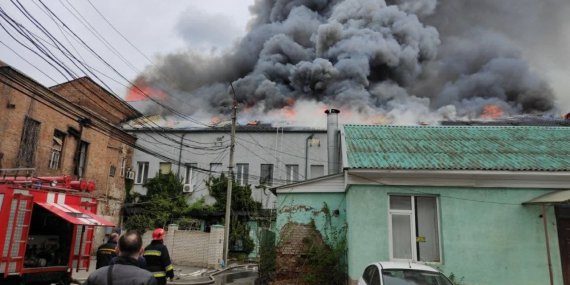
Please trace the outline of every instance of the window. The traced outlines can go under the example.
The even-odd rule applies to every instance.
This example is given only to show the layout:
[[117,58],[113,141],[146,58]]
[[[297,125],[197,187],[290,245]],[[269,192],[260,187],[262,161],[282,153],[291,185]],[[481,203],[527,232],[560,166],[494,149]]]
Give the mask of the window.
[[210,175],[219,176],[222,172],[222,163],[210,163]]
[[186,171],[184,178],[184,184],[196,184],[196,172],[193,168],[197,168],[197,163],[187,163],[186,165],[185,163]]
[[260,184],[271,186],[272,185],[273,175],[273,164],[261,164],[260,179]]
[[75,174],[79,177],[84,177],[85,175],[85,171],[87,163],[87,156],[89,143],[88,143],[84,141],[79,141],[79,143],[76,154],[76,161]]
[[61,160],[64,141],[66,134],[58,130],[55,130],[54,133],[52,144],[51,152],[49,160],[49,168],[52,169],[59,169],[60,167]]
[[159,165],[159,173],[163,175],[166,174],[171,173],[172,167],[172,163],[168,162],[160,162]]
[[24,125],[21,138],[20,146],[18,154],[18,158],[20,167],[34,167],[36,150],[39,137],[40,126],[40,122],[34,120],[28,117],[26,117],[24,121]]
[[116,174],[116,167],[113,165],[110,166],[109,176],[114,177]]
[[406,284],[418,284],[449,285],[453,285],[448,279],[438,272],[432,272],[420,270],[410,269],[382,269],[382,276],[383,284],[387,285]]
[[286,165],[286,183],[290,183],[297,182],[299,179],[299,166],[297,165]]
[[146,183],[146,182],[148,178],[148,169],[149,163],[147,162],[137,162],[137,173],[135,183],[137,184],[141,184]]
[[400,259],[429,262],[440,262],[439,230],[438,213],[438,205],[437,198],[432,196],[409,196],[391,195],[389,212],[391,255],[391,259]]
[[127,160],[126,158],[122,158],[121,163],[120,175],[121,177],[125,177],[127,169],[126,164],[127,166]]
[[310,168],[310,174],[311,178],[315,178],[320,177],[324,175],[324,165],[311,165]]
[[380,285],[380,279],[379,270],[377,266],[375,265],[369,265],[365,270],[363,274],[363,279],[367,285]]
[[245,163],[238,163],[236,166],[236,175],[235,180],[238,186],[244,186],[248,184],[249,166],[249,164]]
[[220,136],[222,137],[216,137],[216,139],[214,143],[214,146],[221,146],[219,147],[223,146],[223,140],[224,136]]

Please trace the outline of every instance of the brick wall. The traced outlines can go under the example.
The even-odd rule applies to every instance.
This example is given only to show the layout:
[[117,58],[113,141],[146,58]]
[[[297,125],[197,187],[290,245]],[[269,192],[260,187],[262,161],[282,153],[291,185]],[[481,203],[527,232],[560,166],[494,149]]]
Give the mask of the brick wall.
[[308,249],[304,239],[308,238],[324,245],[324,242],[319,232],[311,225],[290,222],[283,226],[280,235],[280,242],[276,249],[276,280],[278,280],[277,284],[303,284],[300,280],[299,276],[303,276],[304,264],[299,264],[299,257],[306,253]]
[[56,92],[71,102],[81,106],[103,117],[111,123],[116,124],[138,117],[138,113],[123,103],[122,101],[112,94],[87,77],[84,77],[51,87],[50,89]]
[[[76,164],[75,158],[77,147],[80,141],[89,142],[84,179],[95,181],[97,189],[92,195],[98,198],[98,214],[110,217],[115,224],[120,222],[120,211],[125,195],[125,181],[121,174],[121,161],[126,158],[126,165],[130,167],[133,148],[136,138],[120,130],[116,122],[136,114],[120,104],[113,96],[99,87],[92,87],[88,90],[80,91],[75,84],[63,84],[53,89],[66,94],[64,96],[39,84],[28,77],[9,67],[0,67],[0,77],[10,84],[0,83],[0,168],[19,168],[18,153],[25,119],[28,117],[40,123],[38,143],[35,152],[35,163],[31,166],[36,169],[36,176],[49,176],[74,175]],[[54,133],[55,129],[65,133],[59,169],[49,169],[49,162],[52,151]],[[96,91],[97,104],[110,112],[96,112],[81,105],[76,105],[65,98],[79,98],[91,94],[92,90]],[[103,228],[97,228],[94,249],[104,241]],[[78,122],[82,119],[89,119],[90,123],[83,126]],[[116,171],[114,176],[109,175],[111,167],[115,167]],[[109,99],[104,101],[106,95]]]
[[[219,268],[220,260],[223,259],[223,247],[224,231],[223,226],[211,226],[211,233],[196,231],[178,230],[177,225],[170,225],[164,243],[168,249],[173,263],[177,264],[213,268]],[[146,247],[152,240],[152,232],[150,231],[143,234],[143,243]]]

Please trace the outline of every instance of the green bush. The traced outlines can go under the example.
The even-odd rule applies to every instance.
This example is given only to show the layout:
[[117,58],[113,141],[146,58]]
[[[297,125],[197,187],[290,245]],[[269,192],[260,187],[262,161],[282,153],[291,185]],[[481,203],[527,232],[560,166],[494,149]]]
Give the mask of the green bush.
[[[302,240],[307,251],[299,257],[298,262],[303,268],[304,273],[303,280],[308,284],[318,284],[345,285],[348,277],[347,272],[346,256],[347,248],[346,236],[343,229],[335,230],[329,229],[327,234],[335,237],[333,246],[330,246],[323,241],[319,234],[311,237],[306,237]],[[318,234],[314,221],[310,224]]]

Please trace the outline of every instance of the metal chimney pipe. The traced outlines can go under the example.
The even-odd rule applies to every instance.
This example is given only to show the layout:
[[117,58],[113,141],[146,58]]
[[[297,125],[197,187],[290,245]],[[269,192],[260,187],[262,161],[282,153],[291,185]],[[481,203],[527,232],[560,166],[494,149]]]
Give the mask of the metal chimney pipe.
[[339,136],[338,115],[341,112],[337,109],[329,109],[324,112],[327,114],[327,141],[328,163],[328,174],[334,174],[339,172],[340,164],[339,162],[340,160]]

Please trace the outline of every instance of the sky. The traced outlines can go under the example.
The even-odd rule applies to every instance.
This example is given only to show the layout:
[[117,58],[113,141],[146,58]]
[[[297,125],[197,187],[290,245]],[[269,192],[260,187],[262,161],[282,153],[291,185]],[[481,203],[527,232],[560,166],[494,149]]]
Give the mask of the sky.
[[[18,2],[33,16],[66,46],[80,54],[82,60],[88,64],[106,85],[106,87],[121,97],[126,96],[126,89],[135,78],[144,71],[152,70],[153,62],[157,62],[160,57],[190,50],[205,54],[221,54],[225,50],[232,48],[233,44],[246,34],[250,15],[249,8],[255,0],[211,0],[207,1],[187,0],[170,0],[166,1],[146,0],[11,0],[0,2],[0,6],[7,14],[37,34],[42,33],[22,13],[17,7]],[[518,34],[512,33],[517,39],[525,58],[539,74],[544,77],[554,91],[557,98],[557,105],[563,110],[570,109],[570,57],[565,55],[570,46],[570,25],[566,24],[557,26],[557,30],[547,31],[554,36],[558,35],[555,45],[539,39],[543,30],[536,31],[532,28],[549,19],[539,17],[525,22],[530,26],[517,29]],[[66,81],[71,78],[60,74],[46,63],[14,41],[4,30],[0,28],[0,61],[4,61],[47,86],[55,85]],[[75,33],[90,47],[115,68],[116,72],[97,59],[68,32],[49,15],[44,5],[50,9]],[[508,10],[514,15],[525,6],[513,7],[511,1],[503,0],[509,7],[493,13],[503,13]],[[512,19],[498,15],[492,24],[499,30],[509,23],[502,23],[499,19]],[[570,10],[570,5],[565,5],[559,13],[567,15]],[[482,17],[480,13],[473,13],[474,20]],[[129,42],[122,38],[114,29],[118,30]],[[447,1],[439,0],[438,5]],[[99,35],[93,34],[93,28]]]
[[[235,41],[246,33],[247,23],[250,18],[249,7],[253,4],[253,0],[211,0],[207,1],[185,0],[154,1],[148,0],[85,0],[41,0],[49,8],[92,48],[129,80],[134,80],[139,73],[152,64],[159,56],[191,49],[206,53],[218,53],[230,47]],[[67,80],[47,64],[13,40],[0,28],[0,60],[18,69],[46,86],[52,86]],[[23,7],[67,46],[77,49],[87,63],[113,79],[101,77],[117,95],[124,97],[127,83],[101,63],[86,49],[81,49],[80,45],[68,31],[62,36],[61,25],[56,25],[39,0],[20,0]],[[38,30],[23,15],[11,1],[1,1],[0,6],[7,14],[39,34]],[[90,26],[117,51],[113,52],[96,34],[90,31]],[[91,5],[95,6],[113,26],[112,28]],[[116,32],[113,27],[128,39],[129,43]],[[139,53],[130,43],[137,47],[144,56]],[[115,54],[120,54],[124,60]],[[38,71],[34,66],[44,72]]]

